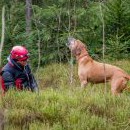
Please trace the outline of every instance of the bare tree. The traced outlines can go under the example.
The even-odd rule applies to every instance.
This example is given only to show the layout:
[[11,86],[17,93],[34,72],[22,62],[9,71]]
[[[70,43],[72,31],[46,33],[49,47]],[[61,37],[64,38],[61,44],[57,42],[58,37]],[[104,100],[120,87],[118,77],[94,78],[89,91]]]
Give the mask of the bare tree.
[[29,34],[31,30],[31,23],[32,9],[32,0],[26,0],[26,30],[27,34]]

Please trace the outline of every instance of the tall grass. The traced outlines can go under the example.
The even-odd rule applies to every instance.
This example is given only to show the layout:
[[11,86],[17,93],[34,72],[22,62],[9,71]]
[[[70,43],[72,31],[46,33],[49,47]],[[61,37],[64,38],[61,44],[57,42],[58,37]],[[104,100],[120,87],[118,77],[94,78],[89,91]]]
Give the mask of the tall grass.
[[[1,98],[0,103],[1,108],[0,115],[4,115],[4,118],[0,120],[3,121],[4,127],[5,130],[27,130],[25,129],[34,130],[129,130],[130,128],[130,92],[125,91],[119,96],[112,96],[110,90],[110,86],[111,85],[107,84],[107,91],[104,87],[104,84],[93,85],[89,84],[84,90],[81,89],[77,74],[77,65],[74,66],[74,80],[73,84],[70,84],[70,69],[68,65],[62,64],[53,64],[47,66],[39,71],[38,76],[40,90],[39,94],[32,93],[27,91],[17,92],[12,90],[8,92],[5,96]],[[122,67],[128,72],[130,72],[130,61],[119,61],[111,63]]]

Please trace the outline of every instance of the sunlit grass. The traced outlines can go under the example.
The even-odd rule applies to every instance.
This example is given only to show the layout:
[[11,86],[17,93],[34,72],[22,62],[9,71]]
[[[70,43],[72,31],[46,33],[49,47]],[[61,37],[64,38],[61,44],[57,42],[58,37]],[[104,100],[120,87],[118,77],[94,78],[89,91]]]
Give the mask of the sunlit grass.
[[[40,89],[39,94],[32,93],[27,91],[22,92],[10,91],[3,97],[2,97],[0,101],[0,105],[2,109],[1,114],[4,114],[4,120],[5,130],[16,130],[20,129],[39,130],[126,130],[130,130],[130,114],[129,110],[130,106],[130,92],[125,91],[119,96],[112,96],[110,90],[110,86],[111,85],[107,84],[106,89],[104,84],[93,85],[89,84],[85,89],[81,89],[77,74],[77,67],[78,66],[74,65],[73,78],[73,82],[74,83],[70,84],[70,66],[63,64],[52,64],[54,65],[49,65],[44,68],[39,70],[38,74],[38,78]],[[113,62],[112,64],[118,65],[123,67],[128,73],[129,71],[130,61],[123,62],[119,61],[120,62]]]

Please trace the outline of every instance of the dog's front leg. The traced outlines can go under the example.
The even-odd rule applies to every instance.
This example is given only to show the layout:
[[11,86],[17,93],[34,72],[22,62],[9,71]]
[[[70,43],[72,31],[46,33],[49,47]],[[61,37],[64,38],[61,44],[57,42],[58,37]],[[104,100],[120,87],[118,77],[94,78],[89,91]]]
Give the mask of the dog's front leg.
[[86,87],[88,83],[87,80],[82,80],[81,83],[81,88],[85,88]]
[[87,76],[84,76],[84,75],[80,73],[79,76],[80,81],[81,85],[81,88],[85,88],[86,87],[88,83],[87,80]]

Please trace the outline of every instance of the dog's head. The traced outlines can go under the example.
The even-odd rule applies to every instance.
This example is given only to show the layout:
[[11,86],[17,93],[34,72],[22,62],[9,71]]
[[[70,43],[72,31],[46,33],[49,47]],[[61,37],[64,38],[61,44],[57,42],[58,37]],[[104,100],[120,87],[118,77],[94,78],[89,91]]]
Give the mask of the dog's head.
[[86,46],[79,40],[74,39],[76,38],[68,38],[68,42],[67,45],[71,51],[74,56],[78,56],[85,51],[86,51]]

